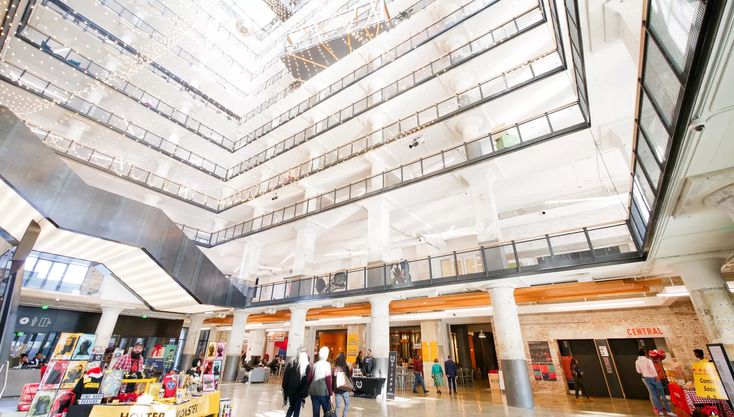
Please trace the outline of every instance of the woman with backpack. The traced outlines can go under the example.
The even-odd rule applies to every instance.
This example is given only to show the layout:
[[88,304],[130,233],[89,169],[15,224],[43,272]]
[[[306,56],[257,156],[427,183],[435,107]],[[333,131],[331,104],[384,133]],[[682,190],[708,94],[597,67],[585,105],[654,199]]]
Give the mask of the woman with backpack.
[[343,410],[341,414],[341,417],[346,417],[349,404],[350,391],[352,391],[353,387],[351,382],[352,372],[346,361],[345,355],[342,351],[338,356],[335,363],[333,371],[333,375],[335,398],[335,413],[336,417],[340,417],[339,411],[341,401],[343,404]]

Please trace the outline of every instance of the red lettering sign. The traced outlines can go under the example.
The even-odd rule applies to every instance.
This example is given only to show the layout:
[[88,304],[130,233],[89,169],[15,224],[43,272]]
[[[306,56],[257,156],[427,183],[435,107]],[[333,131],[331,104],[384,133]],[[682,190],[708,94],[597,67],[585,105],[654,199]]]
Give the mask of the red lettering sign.
[[628,336],[661,336],[665,333],[658,327],[653,327],[651,328],[626,328],[626,332]]

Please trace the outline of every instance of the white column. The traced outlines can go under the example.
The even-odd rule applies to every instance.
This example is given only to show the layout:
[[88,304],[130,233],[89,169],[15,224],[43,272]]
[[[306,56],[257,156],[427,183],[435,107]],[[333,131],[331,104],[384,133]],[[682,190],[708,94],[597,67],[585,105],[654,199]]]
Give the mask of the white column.
[[520,324],[514,297],[514,285],[500,283],[490,288],[491,300],[493,311],[493,319],[494,337],[498,355],[501,365],[505,385],[507,402],[509,406],[525,408],[533,408],[534,404]]
[[193,315],[189,317],[189,323],[187,335],[184,343],[180,366],[181,369],[188,369],[191,365],[192,360],[195,354],[200,333],[205,317],[204,315]]
[[102,313],[95,332],[96,337],[95,344],[96,347],[107,348],[111,338],[118,318],[120,314],[124,310],[123,308],[108,306],[101,306]]
[[[389,307],[392,298],[386,295],[381,295],[370,298],[371,312],[369,339],[367,348],[372,350],[372,354],[375,360],[375,365],[374,376],[381,377],[387,377],[390,343],[390,325],[389,318],[390,314]],[[385,391],[385,387],[383,387],[383,395]]]
[[310,221],[306,220],[297,225],[296,248],[294,252],[293,271],[293,275],[312,275],[316,246],[316,240],[319,230],[319,226]]
[[724,263],[724,258],[712,257],[714,258],[694,259],[679,262],[672,266],[680,274],[688,291],[695,310],[702,325],[709,343],[721,343],[725,345],[730,353],[734,353],[734,300],[726,282],[721,273],[721,268]]
[[245,327],[249,314],[244,310],[238,309],[233,312],[233,320],[227,343],[227,355],[223,375],[223,381],[235,381],[239,367],[245,333]]
[[287,346],[286,355],[286,361],[296,357],[301,349],[306,349],[305,343],[305,325],[308,308],[304,306],[294,306],[290,308],[291,313]]
[[257,276],[258,270],[258,266],[260,259],[263,245],[262,242],[255,239],[250,238],[245,243],[238,273],[239,279],[250,281],[254,281]]
[[262,357],[265,349],[266,341],[266,330],[250,330],[248,334],[248,344],[246,360],[250,361],[253,356]]
[[367,252],[368,265],[373,262],[381,262],[387,260],[390,249],[390,208],[389,203],[381,199],[366,201],[364,205],[367,209],[368,213],[367,230]]
[[435,358],[439,359],[439,363],[443,366],[443,359],[445,356],[443,341],[440,332],[440,322],[436,320],[420,321],[422,347],[426,348],[421,350],[422,359],[424,366],[424,378],[427,386],[434,386],[431,376],[431,369],[433,365],[434,356],[431,356],[431,345],[434,344],[438,347],[435,352]]

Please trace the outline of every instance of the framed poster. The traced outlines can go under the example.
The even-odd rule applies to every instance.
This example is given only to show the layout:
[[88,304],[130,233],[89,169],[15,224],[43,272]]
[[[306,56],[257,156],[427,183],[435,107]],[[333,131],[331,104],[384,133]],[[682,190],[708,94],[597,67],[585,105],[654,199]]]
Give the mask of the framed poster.
[[207,347],[206,350],[205,357],[208,359],[212,359],[216,357],[217,343],[215,342],[210,342]]
[[549,344],[547,341],[529,341],[528,344],[531,361],[531,367],[533,371],[534,379],[538,381],[557,381],[557,374],[553,362]]
[[203,374],[201,378],[202,378],[202,388],[203,392],[211,392],[216,390],[216,382],[214,376],[209,374]]
[[71,358],[72,360],[81,361],[86,361],[90,359],[96,338],[96,335],[92,334],[81,334],[78,339],[74,352]]
[[51,357],[52,360],[67,360],[71,359],[73,353],[77,342],[81,334],[77,333],[62,333],[60,336],[53,353]]
[[124,351],[120,348],[117,348],[113,351],[112,356],[110,360],[109,367],[109,368],[113,368],[117,362],[124,355]]
[[54,401],[49,414],[49,417],[63,417],[71,404],[74,397],[73,391],[69,390],[63,389],[58,391],[54,399]]
[[67,366],[66,372],[61,382],[60,388],[65,389],[70,389],[74,388],[79,379],[82,377],[85,371],[86,361],[70,361]]
[[148,359],[161,359],[164,357],[165,353],[165,349],[163,345],[159,344],[155,344],[150,350],[150,351],[148,355]]
[[222,360],[225,358],[226,352],[226,343],[222,342],[218,342],[220,343],[217,343],[217,347],[215,357],[215,359]]
[[53,404],[56,398],[57,390],[40,390],[42,391],[37,391],[34,397],[29,410],[28,409],[27,417],[48,417],[50,413]]
[[221,360],[214,360],[213,363],[212,370],[212,374],[218,379],[222,369],[222,365],[223,361]]
[[67,361],[51,361],[42,377],[41,381],[39,384],[39,390],[53,390],[58,389],[62,381],[69,362]]
[[727,395],[730,401],[734,401],[734,370],[732,369],[732,365],[724,348],[723,344],[707,344],[708,350],[719,376],[725,392]]

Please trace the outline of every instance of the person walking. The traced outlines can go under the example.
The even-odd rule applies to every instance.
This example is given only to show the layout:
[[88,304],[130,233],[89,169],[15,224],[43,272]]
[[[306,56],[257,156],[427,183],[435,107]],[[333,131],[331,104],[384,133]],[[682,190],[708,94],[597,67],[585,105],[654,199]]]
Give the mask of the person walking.
[[332,371],[331,366],[327,360],[329,356],[329,348],[325,346],[319,350],[319,360],[314,365],[308,379],[310,384],[308,392],[311,398],[313,410],[313,417],[320,417],[320,410],[323,410],[325,416],[332,409],[331,400],[333,393]]
[[413,393],[418,393],[417,388],[419,384],[422,386],[424,394],[430,392],[426,388],[424,380],[423,371],[423,363],[421,359],[420,354],[416,354],[413,360],[414,383],[413,386]]
[[431,372],[434,382],[438,394],[442,394],[441,393],[440,387],[443,386],[443,380],[444,374],[443,370],[441,366],[438,362],[438,358],[434,358],[434,363],[432,367],[432,372]]
[[307,352],[300,352],[298,358],[287,364],[283,376],[282,387],[284,399],[284,403],[288,403],[288,408],[286,413],[286,417],[299,417],[301,409],[308,394],[309,383],[308,382],[308,375],[311,368],[308,357]]
[[661,382],[658,378],[658,374],[653,361],[646,356],[645,349],[640,349],[638,353],[638,357],[635,363],[637,373],[641,375],[643,381],[650,395],[651,400],[656,412],[661,416],[666,415],[673,417],[677,415],[671,411],[671,408]]
[[572,356],[570,365],[574,381],[575,393],[576,399],[580,398],[579,397],[579,392],[588,399],[590,398],[584,386],[582,377],[583,373],[577,360],[574,356],[573,358]]
[[[343,403],[341,417],[346,417],[350,402],[350,392],[352,372],[349,367],[346,361],[345,355],[342,351],[338,356],[335,362],[332,379],[334,382],[335,404],[335,413],[336,417],[340,417],[339,411],[340,407],[340,402]],[[343,372],[343,376],[339,374]]]
[[450,355],[448,355],[446,360],[444,364],[445,373],[447,378],[447,383],[449,390],[449,395],[453,394],[456,395],[456,384],[457,368],[456,363],[452,360]]

